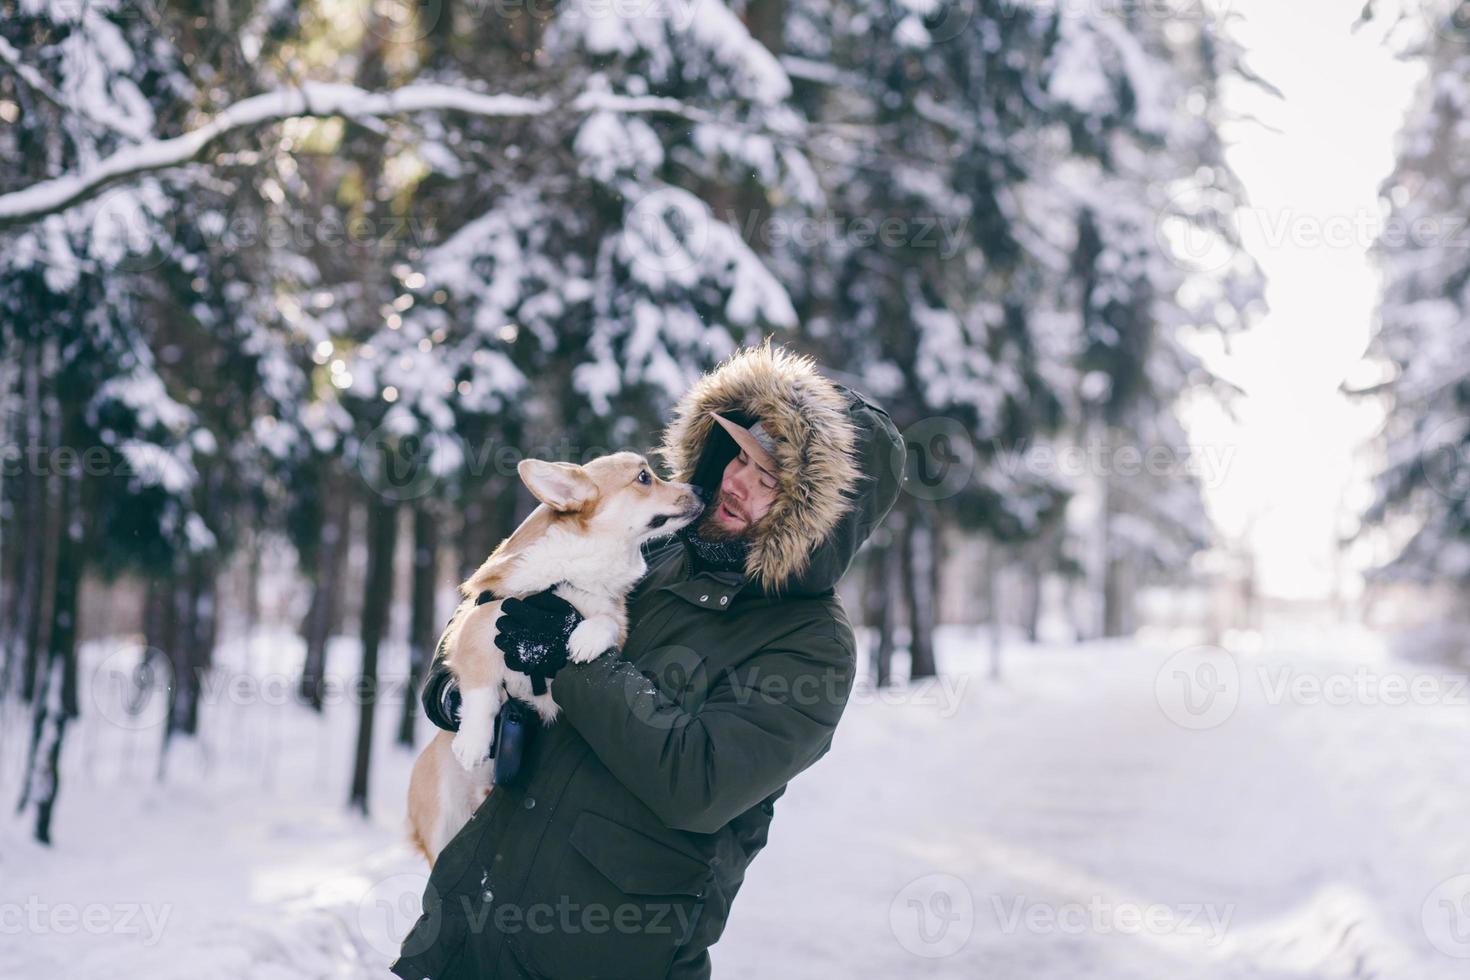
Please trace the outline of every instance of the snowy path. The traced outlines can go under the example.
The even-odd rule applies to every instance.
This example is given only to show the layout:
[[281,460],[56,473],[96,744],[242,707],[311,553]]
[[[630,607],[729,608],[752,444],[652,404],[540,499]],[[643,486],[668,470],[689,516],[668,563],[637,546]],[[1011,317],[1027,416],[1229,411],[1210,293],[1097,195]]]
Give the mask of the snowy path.
[[[1277,639],[1278,649],[1236,655],[1239,685],[1229,684],[1212,710],[1221,713],[1238,692],[1234,713],[1214,728],[1184,729],[1216,717],[1188,715],[1176,670],[1198,680],[1223,679],[1221,652],[1096,646],[1069,650],[1008,652],[1008,682],[999,688],[982,679],[979,656],[951,658],[963,686],[956,714],[923,704],[854,706],[832,755],[798,782],[779,807],[770,845],[753,868],[716,957],[717,975],[753,978],[794,960],[821,976],[999,978],[1399,978],[1417,980],[1470,975],[1470,936],[1470,881],[1454,882],[1434,897],[1431,929],[1447,953],[1431,945],[1422,917],[1435,886],[1470,869],[1465,817],[1470,810],[1470,702],[1454,681],[1437,683],[1421,705],[1311,703],[1313,679],[1330,679],[1323,701],[1348,680],[1372,693],[1373,681],[1416,670],[1387,662],[1364,638],[1316,633]],[[1301,694],[1278,698],[1284,676]],[[1460,903],[1454,921],[1441,899]],[[797,915],[817,928],[791,929]],[[1337,644],[1332,658],[1310,653]]]
[[[1470,697],[1437,668],[1391,662],[1362,634],[1275,631],[1272,648],[1250,651],[1247,637],[1230,641],[1234,659],[1212,649],[1177,654],[1169,642],[1008,650],[1005,684],[985,681],[980,641],[955,632],[945,636],[947,683],[881,698],[860,691],[831,752],[780,801],[769,847],[753,867],[715,957],[716,977],[1169,978],[1464,978],[1469,964],[1470,909],[1469,846],[1464,817],[1470,810]],[[196,754],[180,753],[170,787],[152,784],[148,751],[120,748],[116,731],[86,726],[69,759],[71,779],[53,854],[30,845],[10,820],[0,822],[0,928],[8,934],[0,978],[382,978],[397,935],[410,924],[424,875],[396,836],[408,756],[382,743],[371,822],[342,813],[351,725],[318,723],[293,706],[224,705]],[[0,801],[12,798],[15,720],[0,743]],[[1419,678],[1412,704],[1395,704],[1394,680]]]

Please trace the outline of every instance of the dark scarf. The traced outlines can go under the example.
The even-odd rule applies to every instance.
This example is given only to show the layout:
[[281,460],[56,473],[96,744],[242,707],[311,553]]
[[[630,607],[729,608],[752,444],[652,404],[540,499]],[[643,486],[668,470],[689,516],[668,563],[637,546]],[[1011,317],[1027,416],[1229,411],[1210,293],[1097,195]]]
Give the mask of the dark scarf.
[[690,546],[694,570],[698,572],[710,571],[725,572],[743,572],[749,548],[748,537],[719,540],[710,539],[700,536],[696,521],[675,533]]

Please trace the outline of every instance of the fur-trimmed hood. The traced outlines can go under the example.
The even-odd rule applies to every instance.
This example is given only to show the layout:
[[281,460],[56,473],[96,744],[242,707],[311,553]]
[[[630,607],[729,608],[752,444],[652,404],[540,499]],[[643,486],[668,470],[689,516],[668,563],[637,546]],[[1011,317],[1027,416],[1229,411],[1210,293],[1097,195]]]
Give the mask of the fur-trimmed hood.
[[896,501],[905,457],[903,443],[886,412],[861,395],[820,375],[812,358],[767,343],[739,351],[696,382],[677,405],[658,452],[671,471],[672,478],[702,486],[710,500],[727,463],[736,453],[735,443],[709,417],[713,411],[748,426],[759,420],[776,440],[779,488],[770,512],[755,526],[744,572],[750,583],[767,593],[819,594],[832,588],[846,570],[858,548]]

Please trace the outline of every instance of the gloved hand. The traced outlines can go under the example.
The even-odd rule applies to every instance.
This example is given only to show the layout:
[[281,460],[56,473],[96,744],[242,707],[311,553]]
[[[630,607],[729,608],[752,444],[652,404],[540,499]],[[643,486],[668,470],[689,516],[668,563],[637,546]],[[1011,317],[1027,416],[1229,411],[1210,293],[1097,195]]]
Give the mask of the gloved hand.
[[508,598],[502,602],[500,615],[496,621],[497,634],[494,643],[504,653],[507,664],[510,668],[528,675],[532,680],[533,693],[538,695],[546,693],[546,684],[568,661],[568,638],[583,618],[571,604],[548,589],[522,599]]

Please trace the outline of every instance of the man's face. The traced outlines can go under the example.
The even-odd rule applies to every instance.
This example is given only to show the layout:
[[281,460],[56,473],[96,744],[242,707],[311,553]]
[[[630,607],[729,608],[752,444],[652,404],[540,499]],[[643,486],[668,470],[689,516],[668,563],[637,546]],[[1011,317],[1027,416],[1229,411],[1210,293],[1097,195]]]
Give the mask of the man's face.
[[727,539],[739,537],[744,534],[769,511],[776,498],[778,484],[775,475],[762,467],[741,450],[725,469],[719,489],[702,521],[701,533],[710,538]]

